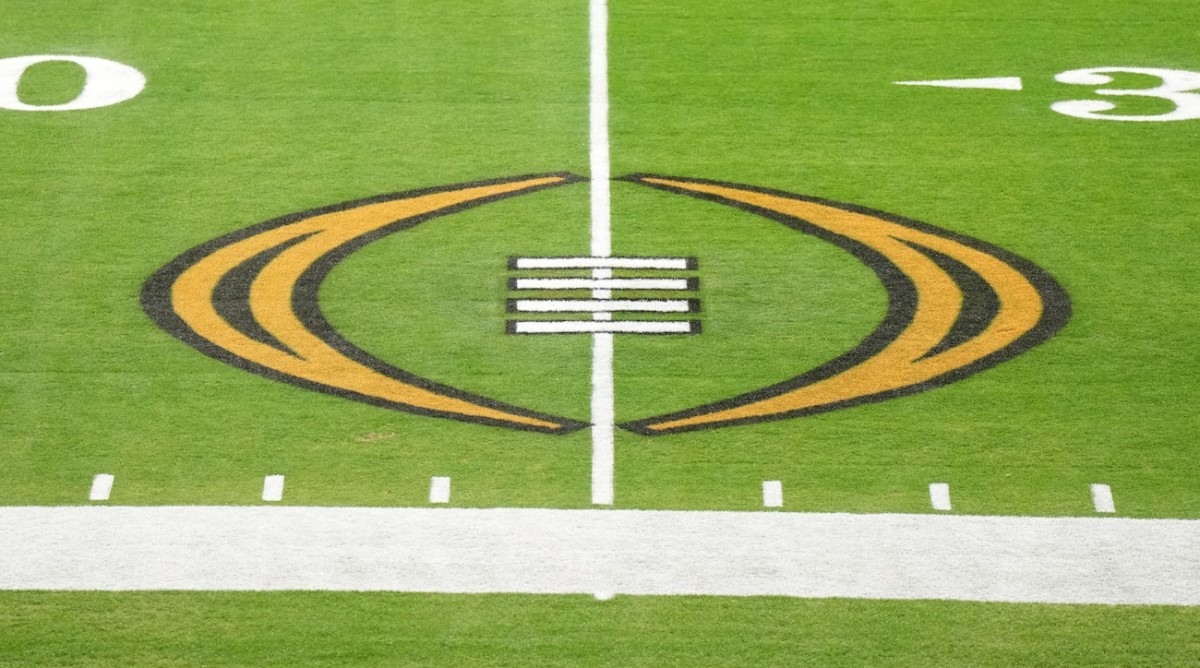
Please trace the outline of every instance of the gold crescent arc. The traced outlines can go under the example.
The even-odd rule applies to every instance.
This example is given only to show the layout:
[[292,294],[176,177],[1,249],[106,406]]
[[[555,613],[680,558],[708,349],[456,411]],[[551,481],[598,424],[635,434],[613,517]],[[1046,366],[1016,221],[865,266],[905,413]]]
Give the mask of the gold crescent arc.
[[[651,435],[803,416],[913,393],[958,380],[1008,359],[1048,339],[1069,320],[1071,307],[1066,293],[1050,275],[1032,263],[998,247],[922,223],[855,206],[771,190],[713,181],[633,174],[623,180],[731,206],[771,218],[800,231],[817,235],[846,249],[873,268],[887,287],[891,304],[888,317],[860,347],[819,368],[777,384],[711,404],[623,424],[623,428]],[[962,333],[963,311],[980,294],[995,302],[985,326]]]
[[[325,322],[315,304],[316,287],[336,262],[364,244],[432,218],[490,202],[581,180],[571,174],[548,174],[479,182],[375,197],[284,217],[216,240],[187,252],[152,276],[143,288],[142,307],[159,326],[206,354],[262,375],[342,397],[415,413],[549,433],[565,433],[585,427],[586,423],[512,406],[430,381],[387,365],[344,340]],[[241,283],[246,308],[239,318],[222,311],[220,296],[230,283]]]

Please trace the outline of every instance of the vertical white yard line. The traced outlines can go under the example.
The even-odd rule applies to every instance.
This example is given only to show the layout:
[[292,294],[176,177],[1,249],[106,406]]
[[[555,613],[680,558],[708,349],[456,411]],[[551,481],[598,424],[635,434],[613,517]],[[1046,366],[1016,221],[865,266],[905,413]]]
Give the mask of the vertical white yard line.
[[1099,513],[1115,513],[1115,505],[1110,485],[1104,484],[1092,484],[1090,487],[1095,511]]
[[94,476],[89,495],[89,500],[94,501],[105,501],[109,499],[114,482],[114,476],[111,474],[98,474]]
[[614,501],[614,442],[615,420],[613,368],[613,333],[595,333],[593,337],[592,392],[591,410],[592,426],[592,504],[611,505]]
[[[589,26],[590,98],[589,102],[591,195],[591,254],[596,257],[611,256],[611,221],[610,164],[608,122],[607,0],[589,0]],[[615,420],[613,366],[613,334],[596,332],[593,337],[591,416],[592,426],[592,504],[611,505],[614,500],[614,442]],[[607,299],[609,294],[593,296]]]
[[607,28],[607,0],[591,0],[589,8],[590,64],[590,133],[591,211],[591,252],[593,256],[608,257],[611,253],[610,163],[608,121],[609,100],[608,95]]

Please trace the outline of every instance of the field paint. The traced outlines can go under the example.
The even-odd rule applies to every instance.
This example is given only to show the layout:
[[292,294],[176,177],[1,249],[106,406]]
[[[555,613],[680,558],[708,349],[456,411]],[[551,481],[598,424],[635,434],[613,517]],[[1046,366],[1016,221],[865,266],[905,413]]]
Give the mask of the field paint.
[[[146,86],[146,77],[138,70],[125,64],[97,57],[66,55],[32,55],[0,59],[0,108],[21,111],[67,111],[92,109],[114,105],[131,99],[139,94]],[[29,67],[46,62],[71,62],[84,69],[86,78],[83,88],[73,100],[62,104],[44,105],[32,105],[22,102],[18,95],[19,82]]]
[[1117,109],[1117,103],[1100,100],[1071,100],[1057,102],[1050,106],[1053,111],[1078,118],[1093,120],[1147,122],[1164,122],[1200,119],[1200,91],[1200,76],[1200,72],[1160,68],[1128,67],[1100,67],[1066,71],[1056,75],[1055,80],[1061,83],[1092,86],[1102,86],[1113,82],[1114,78],[1109,74],[1124,73],[1158,77],[1161,81],[1160,85],[1152,88],[1128,89],[1097,88],[1093,94],[1104,96],[1126,96],[1158,98],[1172,102],[1176,107],[1170,112],[1150,115],[1132,115],[1116,113],[1100,113]]
[[144,312],[160,329],[205,354],[244,371],[313,391],[396,411],[549,434],[565,434],[587,427],[584,421],[548,414],[461,390],[392,366],[356,347],[338,344],[344,338],[304,314],[318,311],[319,288],[334,267],[361,248],[388,235],[467,208],[578,182],[582,177],[561,173],[502,178],[377,196],[290,214],[219,237],[184,253],[159,268],[143,284],[139,302]]
[[589,6],[590,78],[589,117],[590,133],[589,143],[591,182],[591,255],[597,257],[607,257],[611,255],[611,239],[610,146],[608,122],[609,107],[607,37],[608,13],[606,0],[590,0]]
[[442,504],[449,503],[451,488],[451,477],[435,477],[431,478],[431,483],[429,495],[429,503]]
[[519,312],[551,313],[566,312],[598,312],[602,311],[676,313],[684,313],[694,311],[695,303],[688,300],[653,300],[649,299],[619,300],[604,299],[578,300],[521,299],[512,301],[512,311]]
[[986,89],[1020,91],[1023,89],[1022,79],[1018,77],[996,77],[994,78],[960,79],[919,81],[897,81],[892,83],[897,85],[938,87],[968,89]]
[[562,594],[780,596],[815,598],[938,599],[1043,603],[1200,605],[1200,521],[1089,517],[1038,518],[923,514],[872,515],[766,512],[409,508],[328,508],[277,506],[215,507],[0,507],[0,590],[307,590]]
[[284,475],[269,475],[264,478],[262,494],[262,501],[275,502],[282,500],[284,486]]
[[94,476],[89,495],[89,500],[96,501],[105,501],[109,499],[114,482],[114,476],[110,474],[98,474]]
[[[608,122],[609,101],[608,88],[608,10],[606,0],[589,0],[589,136],[591,227],[590,249],[593,257],[607,258],[612,255],[611,240],[610,144]],[[613,334],[606,332],[595,332],[593,338],[591,386],[592,454],[591,489],[592,504],[611,505],[614,500],[614,450],[615,410],[613,360]],[[604,286],[593,286],[593,298],[606,299],[612,296]]]
[[[1051,105],[1051,110],[1071,117],[1092,120],[1140,122],[1168,122],[1200,119],[1200,76],[1200,72],[1162,68],[1134,67],[1094,67],[1061,72],[1055,75],[1055,80],[1061,83],[1096,87],[1093,94],[1103,96],[1126,96],[1159,98],[1174,103],[1174,108],[1170,112],[1147,115],[1108,113],[1118,109],[1118,103],[1096,99],[1059,101]],[[990,78],[914,81],[894,81],[895,85],[926,86],[966,89],[990,89],[1019,91],[1024,88],[1020,77],[996,77]],[[1160,85],[1150,88],[1128,89],[1099,88],[1114,81],[1112,73],[1124,73],[1158,77],[1161,81]]]
[[767,507],[783,507],[783,494],[781,481],[776,480],[774,481],[762,481],[763,506]]
[[591,489],[592,503],[598,505],[611,505],[614,501],[614,450],[615,410],[613,368],[613,333],[596,332],[593,336],[592,393],[591,399],[592,437],[592,458]]
[[1095,511],[1101,513],[1115,513],[1115,505],[1110,486],[1106,484],[1092,484],[1090,487]]
[[904,316],[882,320],[869,339],[878,342],[839,357],[817,370],[787,378],[712,403],[679,407],[675,411],[620,423],[622,429],[645,435],[674,433],[793,418],[849,408],[931,390],[999,365],[1049,340],[1071,319],[1071,299],[1061,285],[1031,262],[980,240],[974,240],[935,226],[849,204],[713,180],[633,174],[622,180],[683,196],[697,197],[767,217],[797,232],[808,230],[850,252],[874,271],[890,295],[905,295]]
[[[592,278],[599,280],[607,280],[613,278],[613,269],[602,267],[592,268]],[[592,295],[593,299],[603,302],[612,298],[612,290],[609,288],[592,289]],[[602,321],[612,320],[612,314],[611,310],[604,309],[593,312],[592,316],[593,320]]]
[[[616,289],[639,290],[696,290],[697,280],[690,278],[594,278],[519,278],[511,279],[511,288],[517,290],[612,290]],[[596,269],[597,272],[606,270]]]
[[641,257],[613,257],[593,256],[586,257],[515,258],[512,262],[512,269],[569,269],[590,268],[686,270],[696,268],[695,258]]
[[947,511],[952,510],[949,485],[946,483],[930,483],[929,490],[932,507],[936,510]]
[[558,334],[581,333],[601,333],[610,335],[614,333],[649,334],[687,334],[696,333],[698,329],[696,321],[645,321],[623,320],[618,321],[598,320],[589,320],[585,321],[512,321],[513,333],[522,334]]

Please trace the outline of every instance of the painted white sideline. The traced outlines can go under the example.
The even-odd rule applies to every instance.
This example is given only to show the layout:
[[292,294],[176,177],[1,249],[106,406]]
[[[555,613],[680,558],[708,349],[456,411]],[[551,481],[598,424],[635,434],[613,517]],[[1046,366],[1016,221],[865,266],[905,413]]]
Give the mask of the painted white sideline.
[[949,483],[930,483],[929,490],[932,507],[936,510],[944,511],[948,511],[952,509],[950,495]]
[[1020,91],[1024,88],[1021,77],[994,77],[992,78],[962,79],[915,81],[897,81],[892,83],[897,85],[938,87],[966,89],[986,89]]
[[674,511],[413,508],[210,507],[77,507],[0,507],[0,590],[339,590],[484,593],[777,596],[1117,604],[1200,605],[1200,521],[1091,517],[1065,518]]
[[285,478],[283,475],[267,475],[264,480],[261,500],[269,502],[277,502],[282,500]]
[[450,477],[435,477],[431,478],[431,483],[429,495],[429,502],[435,504],[444,504],[449,503],[451,488],[451,481]]
[[783,494],[781,481],[775,480],[773,481],[763,481],[762,485],[763,503],[764,507],[783,507]]
[[89,500],[94,501],[104,501],[109,500],[115,477],[111,474],[96,474],[93,479],[89,494]]
[[1115,513],[1115,505],[1110,486],[1106,484],[1091,484],[1091,492],[1095,511],[1099,513]]

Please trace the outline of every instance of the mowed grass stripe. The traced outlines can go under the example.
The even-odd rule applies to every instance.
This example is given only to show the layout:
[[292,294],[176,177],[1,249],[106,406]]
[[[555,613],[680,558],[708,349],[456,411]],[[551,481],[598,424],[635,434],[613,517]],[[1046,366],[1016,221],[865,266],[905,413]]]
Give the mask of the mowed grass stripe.
[[866,665],[913,667],[940,665],[990,668],[1079,666],[1182,666],[1191,663],[1199,650],[1200,608],[1002,604],[702,597],[624,597],[602,602],[588,596],[434,595],[380,593],[203,593],[197,592],[109,593],[0,592],[0,648],[8,665],[298,666],[417,666],[440,665],[509,666],[703,666],[741,668],[747,665],[788,665],[856,668]]

